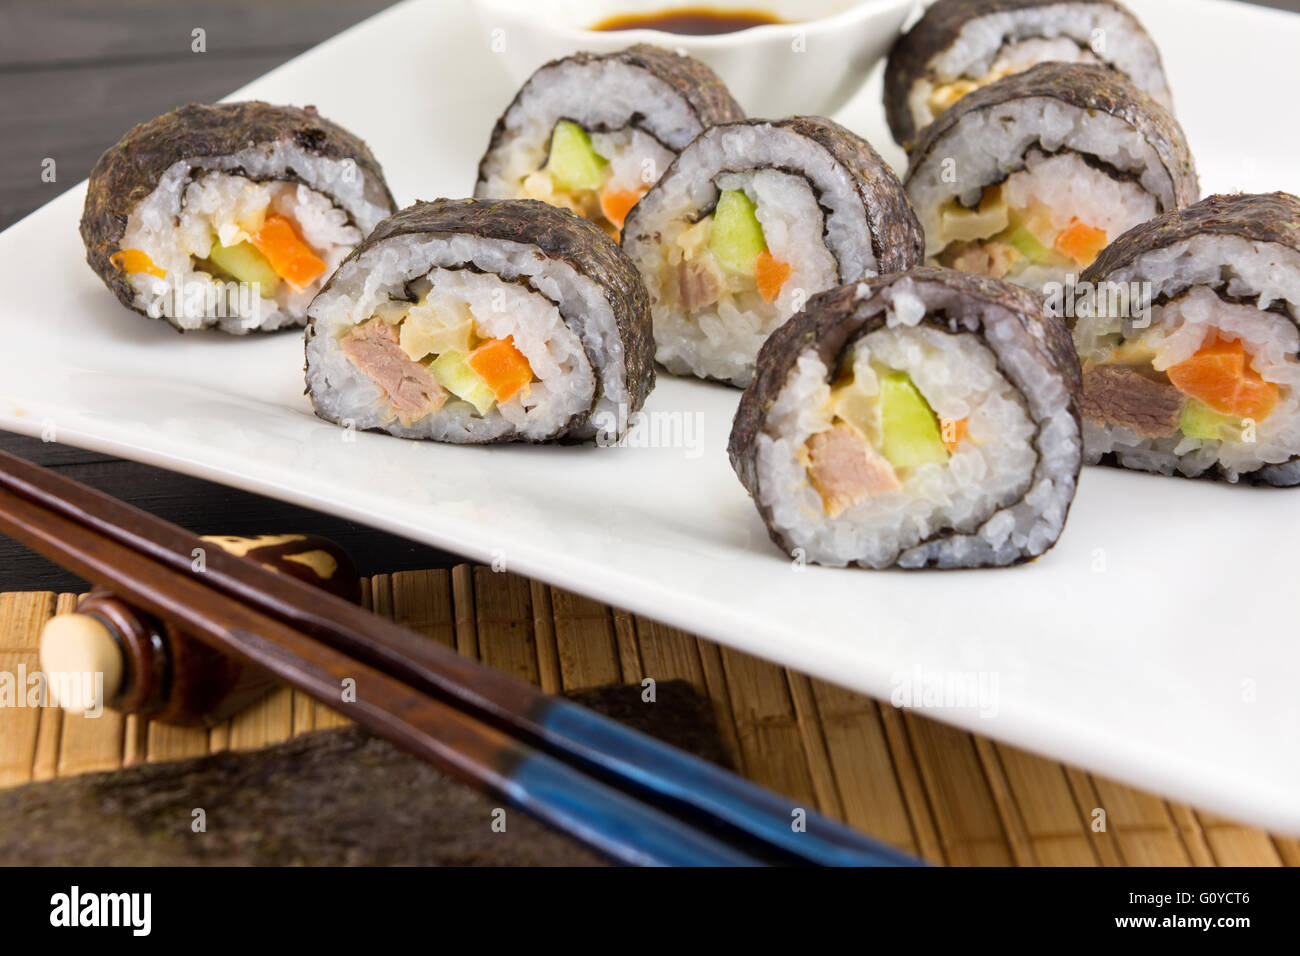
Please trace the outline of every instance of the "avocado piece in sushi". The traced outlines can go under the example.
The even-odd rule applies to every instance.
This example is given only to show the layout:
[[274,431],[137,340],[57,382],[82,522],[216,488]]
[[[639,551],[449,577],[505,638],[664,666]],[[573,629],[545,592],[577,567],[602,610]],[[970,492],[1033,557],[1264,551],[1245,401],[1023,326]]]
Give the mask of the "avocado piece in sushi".
[[1239,439],[1243,432],[1243,421],[1239,418],[1217,412],[1195,399],[1187,401],[1179,417],[1178,428],[1185,437],[1205,440],[1228,441]]
[[563,189],[574,191],[599,189],[608,174],[608,162],[597,154],[586,131],[572,121],[560,121],[553,130],[549,155],[546,167],[556,185]]
[[879,403],[882,439],[880,451],[895,469],[913,468],[928,464],[945,463],[949,456],[941,436],[938,419],[907,373],[899,370],[891,370],[879,377]]
[[429,367],[440,385],[457,397],[473,405],[480,416],[486,415],[496,403],[496,396],[476,371],[467,364],[465,353],[455,351],[445,351],[430,362]]
[[281,280],[279,276],[267,261],[250,242],[244,241],[231,246],[224,245],[215,240],[207,258],[222,271],[239,281],[257,284],[264,295],[273,295],[277,289]]
[[180,331],[212,329],[236,335],[304,325],[308,304],[331,271],[395,205],[377,161],[359,138],[308,109],[241,101],[211,105],[189,104],[132,129],[100,157],[90,176],[80,228],[90,266],[124,305],[142,314],[163,319]]
[[714,212],[708,239],[708,249],[724,269],[743,275],[754,275],[756,260],[768,248],[757,216],[755,203],[741,190],[723,190]]

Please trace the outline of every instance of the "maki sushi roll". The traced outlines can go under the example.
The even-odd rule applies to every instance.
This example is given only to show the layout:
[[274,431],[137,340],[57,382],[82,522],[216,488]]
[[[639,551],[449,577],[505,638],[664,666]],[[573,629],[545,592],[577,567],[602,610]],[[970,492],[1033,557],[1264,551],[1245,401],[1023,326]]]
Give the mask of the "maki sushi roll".
[[813,294],[842,283],[919,265],[924,244],[920,227],[897,177],[866,141],[827,118],[797,117],[778,121],[753,120],[710,128],[692,142],[629,216],[621,242],[643,277],[650,296],[658,360],[671,371],[745,386],[753,379],[755,356],[766,338]]
[[1172,99],[1157,47],[1134,15],[1113,0],[937,0],[911,29],[894,43],[886,66],[884,100],[888,122],[896,141],[910,151],[920,130],[969,93],[1002,78],[1045,62],[1098,64],[1117,71],[1162,106],[1172,111]]
[[619,247],[595,225],[564,210],[530,200],[491,202],[444,199],[410,206],[380,223],[331,277],[311,306],[306,342],[306,383],[317,415],[333,423],[405,437],[464,443],[622,437],[631,415],[640,409],[654,382],[651,329],[644,287]]
[[1043,313],[1040,298],[1019,286],[990,278],[926,267],[842,286],[816,296],[769,339],[759,356],[759,375],[741,398],[728,445],[731,462],[780,549],[798,560],[832,566],[947,568],[1013,565],[1041,554],[1057,541],[1074,495],[1082,454],[1079,414],[1079,366],[1065,325]]
[[361,139],[319,116],[313,106],[302,109],[256,102],[185,106],[134,128],[100,157],[91,174],[80,228],[90,266],[125,306],[147,316],[163,319],[181,331],[210,328],[236,334],[304,325],[308,304],[337,265],[395,205],[377,162]]
[[1137,227],[1113,242],[1082,276],[1085,297],[1075,306],[1074,337],[1083,364],[1085,449],[1087,460],[1165,474],[1284,486],[1300,485],[1300,199],[1286,192],[1263,195],[1215,196]]
[[629,210],[666,170],[678,152],[708,126],[743,119],[744,113],[715,73],[699,61],[649,45],[638,45],[607,55],[581,53],[543,65],[526,82],[496,124],[479,167],[474,195],[479,198],[531,198],[566,208],[594,222],[617,238]]
[[1094,65],[1047,63],[1003,79],[965,96],[923,131],[912,155],[905,186],[925,230],[927,261],[950,268],[1003,278],[1031,287],[1061,281],[1089,264],[1108,242],[1135,225],[1195,201],[1200,196],[1197,178],[1183,129],[1165,109],[1112,70]]

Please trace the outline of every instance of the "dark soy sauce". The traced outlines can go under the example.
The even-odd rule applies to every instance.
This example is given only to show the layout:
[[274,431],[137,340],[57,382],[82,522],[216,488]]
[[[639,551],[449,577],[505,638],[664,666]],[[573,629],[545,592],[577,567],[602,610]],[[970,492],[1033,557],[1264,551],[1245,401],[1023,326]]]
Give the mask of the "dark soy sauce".
[[770,14],[759,10],[717,10],[703,7],[668,10],[656,13],[633,14],[610,17],[593,25],[592,29],[600,31],[619,31],[641,29],[651,29],[672,33],[688,35],[710,35],[731,33],[757,26],[786,22]]

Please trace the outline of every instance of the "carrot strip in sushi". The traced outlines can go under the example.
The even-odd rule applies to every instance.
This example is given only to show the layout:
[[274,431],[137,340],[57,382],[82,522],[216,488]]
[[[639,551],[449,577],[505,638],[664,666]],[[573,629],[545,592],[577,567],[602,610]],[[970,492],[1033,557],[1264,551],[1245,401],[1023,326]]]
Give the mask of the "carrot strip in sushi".
[[600,203],[602,212],[606,219],[618,229],[622,229],[628,213],[646,191],[646,187],[638,190],[608,190],[600,196]]
[[1089,265],[1106,245],[1107,235],[1105,231],[1087,224],[1076,217],[1057,235],[1055,244],[1059,250],[1072,258],[1081,265]]
[[755,278],[757,289],[765,302],[772,303],[778,296],[782,287],[791,273],[792,269],[790,264],[776,259],[765,249],[759,253],[755,261]]
[[467,363],[483,380],[501,402],[507,401],[533,380],[533,372],[526,358],[514,345],[512,337],[501,339],[491,339],[476,348],[467,358]]
[[145,273],[158,278],[166,278],[166,271],[155,265],[151,258],[144,251],[137,249],[124,249],[110,256],[110,262],[118,268],[130,274]]
[[275,272],[298,289],[304,288],[325,272],[326,265],[300,237],[289,220],[282,216],[273,214],[267,216],[262,226],[251,238],[252,243],[270,263]]
[[1276,384],[1263,380],[1248,364],[1244,347],[1240,340],[1228,342],[1217,338],[1190,358],[1169,368],[1168,372],[1171,383],[1183,392],[1197,399],[1217,412],[1260,421],[1269,415],[1278,401],[1279,389]]

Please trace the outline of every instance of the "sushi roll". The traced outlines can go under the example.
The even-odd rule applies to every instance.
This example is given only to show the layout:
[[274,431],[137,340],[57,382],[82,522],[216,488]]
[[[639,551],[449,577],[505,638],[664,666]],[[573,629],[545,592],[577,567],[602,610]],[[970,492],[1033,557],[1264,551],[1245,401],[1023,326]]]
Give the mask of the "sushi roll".
[[621,242],[643,277],[650,296],[658,360],[671,371],[745,386],[753,379],[755,356],[768,335],[817,292],[867,276],[898,271],[920,263],[924,240],[917,219],[896,176],[866,141],[827,118],[797,117],[778,121],[755,120],[712,127],[691,143],[629,216]]
[[1284,486],[1300,485],[1300,198],[1282,192],[1265,195],[1216,196],[1143,224],[1120,237],[1084,272],[1072,331],[1083,364],[1085,449],[1087,460],[1165,474]]
[[601,439],[618,440],[654,385],[653,350],[646,294],[633,267],[615,243],[595,225],[567,211],[532,200],[488,202],[446,199],[418,203],[381,222],[332,276],[308,310],[311,318],[306,337],[307,387],[318,417],[353,428],[382,431],[401,437],[464,443]]
[[1003,79],[965,96],[923,131],[912,156],[905,186],[925,230],[927,262],[1005,279],[1033,288],[1061,281],[1088,265],[1108,242],[1135,225],[1197,200],[1199,185],[1183,130],[1167,111],[1112,70],[1094,65],[1047,63]]
[[744,113],[715,73],[699,61],[649,45],[638,45],[606,55],[581,53],[543,65],[526,82],[496,124],[479,168],[474,194],[477,198],[531,198],[573,210],[617,237],[628,211],[665,171],[680,150],[708,126],[743,119]]
[[80,228],[90,266],[125,306],[185,331],[212,328],[235,335],[304,325],[307,307],[330,273],[377,223],[396,208],[377,162],[361,139],[319,116],[313,106],[302,109],[256,102],[185,106],[134,128],[99,158],[91,174]]
[[885,69],[884,98],[888,123],[896,141],[910,151],[920,130],[969,93],[1002,78],[1045,62],[1102,64],[1118,72],[1162,106],[1172,111],[1172,99],[1158,50],[1141,24],[1126,8],[1110,0],[936,0],[914,26],[894,43]]
[[817,296],[769,339],[759,356],[757,377],[741,398],[728,445],[731,462],[778,547],[798,561],[834,566],[941,568],[1007,566],[1028,560],[1050,549],[1061,532],[1075,491],[1082,453],[1079,413],[1079,368],[1067,328],[1060,320],[1043,314],[1040,298],[1019,286],[986,277],[924,267],[836,288]]

